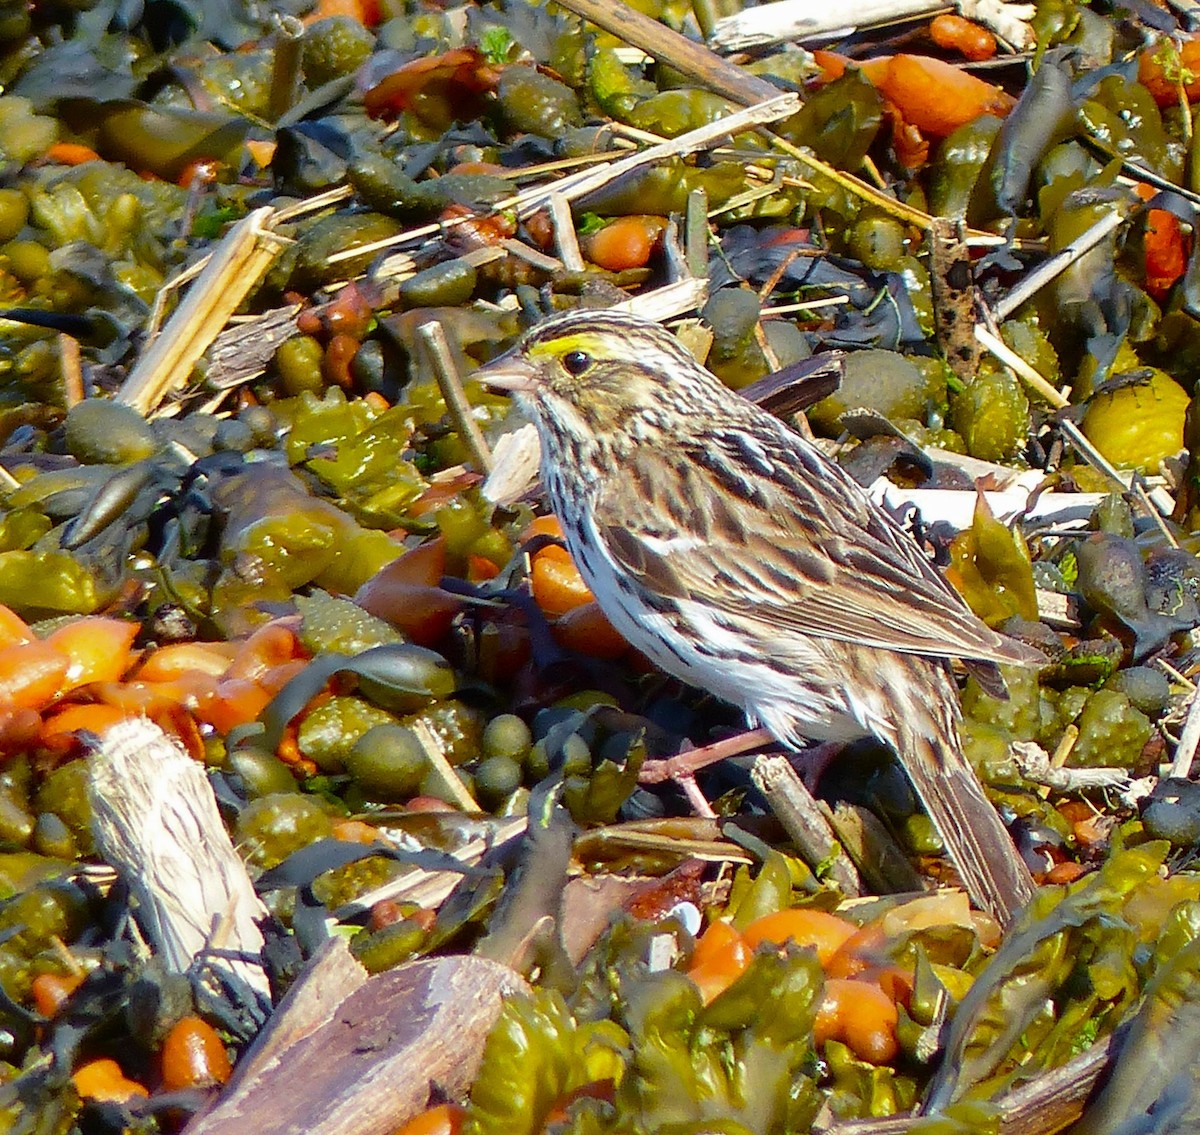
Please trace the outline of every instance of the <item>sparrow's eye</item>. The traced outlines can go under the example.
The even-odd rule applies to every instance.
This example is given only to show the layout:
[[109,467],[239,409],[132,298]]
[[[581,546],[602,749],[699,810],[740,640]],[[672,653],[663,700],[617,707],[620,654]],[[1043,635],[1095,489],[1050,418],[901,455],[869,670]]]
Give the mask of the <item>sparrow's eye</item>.
[[591,366],[592,360],[590,355],[583,351],[573,350],[563,355],[561,361],[565,370],[572,376],[579,376]]

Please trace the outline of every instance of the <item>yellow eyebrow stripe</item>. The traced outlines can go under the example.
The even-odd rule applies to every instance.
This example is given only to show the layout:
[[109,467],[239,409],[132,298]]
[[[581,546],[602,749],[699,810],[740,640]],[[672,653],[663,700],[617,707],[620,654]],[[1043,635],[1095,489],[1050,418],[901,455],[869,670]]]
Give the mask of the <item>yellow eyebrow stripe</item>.
[[595,357],[604,357],[607,353],[603,347],[603,338],[593,333],[582,332],[563,336],[537,343],[529,349],[528,354],[531,359],[538,360],[550,357],[559,357],[573,350],[581,350]]

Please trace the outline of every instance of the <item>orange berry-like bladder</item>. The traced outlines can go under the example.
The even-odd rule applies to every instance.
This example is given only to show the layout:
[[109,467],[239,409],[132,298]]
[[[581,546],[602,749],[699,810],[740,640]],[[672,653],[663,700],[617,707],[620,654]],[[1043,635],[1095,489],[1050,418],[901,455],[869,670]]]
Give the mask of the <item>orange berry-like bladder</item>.
[[899,1048],[896,1036],[898,1013],[895,1002],[874,982],[849,979],[826,979],[824,999],[814,1024],[814,1038],[818,1045],[830,1039],[842,1042],[860,1059],[875,1064],[887,1063],[897,1055]]
[[163,1042],[160,1054],[163,1086],[170,1091],[223,1084],[229,1079],[232,1069],[225,1046],[211,1025],[198,1016],[188,1015],[177,1022],[168,1033]]
[[801,946],[809,946],[816,950],[820,963],[824,967],[843,944],[858,931],[857,925],[835,915],[815,909],[792,908],[764,916],[751,923],[743,932],[746,943],[753,950],[762,942],[770,942],[779,945],[791,941]]
[[117,1062],[110,1058],[99,1058],[80,1065],[72,1075],[73,1084],[80,1097],[97,1102],[127,1103],[131,1098],[148,1096],[149,1092],[143,1085],[127,1077]]

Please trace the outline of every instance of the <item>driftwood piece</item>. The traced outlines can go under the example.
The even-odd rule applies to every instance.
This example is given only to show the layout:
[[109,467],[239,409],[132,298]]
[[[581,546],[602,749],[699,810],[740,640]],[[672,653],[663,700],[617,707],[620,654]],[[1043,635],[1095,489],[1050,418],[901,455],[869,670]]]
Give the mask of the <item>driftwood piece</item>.
[[329,945],[291,991],[215,1106],[188,1125],[185,1135],[385,1135],[428,1105],[435,1086],[451,1096],[466,1094],[477,1072],[486,1038],[506,998],[528,989],[521,977],[506,967],[482,958],[463,956],[420,960],[368,978],[340,940]]
[[[1079,1118],[1109,1059],[1112,1047],[1112,1038],[1107,1038],[1060,1068],[1052,1069],[997,1101],[1000,1135],[1052,1135],[1067,1128]],[[824,1129],[826,1135],[905,1135],[913,1126],[913,1116],[905,1115],[886,1119],[839,1122]]]
[[297,334],[296,319],[302,309],[300,304],[294,304],[270,310],[252,319],[227,327],[216,336],[208,352],[208,366],[205,376],[205,386],[211,390],[226,390],[256,377],[264,371],[281,343]]
[[970,382],[978,371],[981,348],[974,332],[978,317],[970,250],[965,241],[966,225],[961,218],[935,217],[927,235],[934,316],[938,343],[951,369],[961,378]]
[[573,965],[581,964],[588,951],[607,928],[613,917],[631,899],[646,887],[646,882],[642,878],[613,875],[577,876],[569,881],[563,891],[560,915],[561,932],[564,948]]
[[267,914],[221,820],[213,793],[204,771],[153,723],[139,718],[114,725],[105,734],[90,764],[89,794],[93,813],[93,831],[100,854],[118,873],[137,902],[136,917],[145,935],[170,969],[184,973],[203,952],[216,947],[226,956],[207,958],[212,969],[224,969],[269,1001],[269,985],[259,957],[264,943],[257,922]]
[[779,94],[779,88],[722,59],[706,47],[696,43],[622,3],[614,3],[610,0],[560,0],[560,6],[581,16],[633,46],[680,71],[699,84],[743,106],[771,99]]
[[221,1104],[240,1093],[285,1051],[331,1020],[341,1004],[368,980],[367,970],[352,956],[345,938],[335,937],[329,940],[307,963],[251,1046],[239,1060],[217,1103]]
[[830,810],[830,823],[839,841],[872,893],[887,894],[922,891],[925,881],[876,815],[864,806],[839,803]]
[[[929,17],[952,6],[944,0],[855,0],[851,3],[823,4],[814,0],[776,0],[717,20],[709,40],[715,50],[731,52],[792,41],[822,40],[848,34],[859,28]],[[1036,11],[1032,4],[1008,3],[1003,0],[958,0],[954,5],[964,17],[983,23],[997,33],[1007,43],[1020,50],[1031,49],[1035,44],[1035,35],[1029,23]]]

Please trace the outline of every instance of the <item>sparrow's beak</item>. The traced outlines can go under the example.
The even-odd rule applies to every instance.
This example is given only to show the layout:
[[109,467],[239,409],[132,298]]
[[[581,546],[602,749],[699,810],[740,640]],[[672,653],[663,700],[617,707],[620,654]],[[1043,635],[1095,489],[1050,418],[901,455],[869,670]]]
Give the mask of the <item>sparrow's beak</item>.
[[537,388],[537,371],[528,361],[513,351],[493,361],[478,371],[476,377],[490,388],[511,393],[529,393]]

